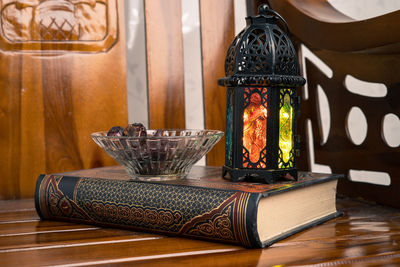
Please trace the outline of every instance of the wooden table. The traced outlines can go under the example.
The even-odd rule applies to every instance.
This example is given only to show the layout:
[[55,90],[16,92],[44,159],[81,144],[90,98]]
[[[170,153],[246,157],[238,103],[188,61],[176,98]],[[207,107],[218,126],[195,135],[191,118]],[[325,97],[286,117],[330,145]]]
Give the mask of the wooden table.
[[255,266],[323,264],[318,266],[327,266],[350,265],[365,266],[400,265],[400,210],[397,210],[347,199],[338,199],[338,208],[346,212],[344,216],[305,231],[264,249],[248,249],[230,245],[123,230],[109,229],[63,222],[41,221],[36,213],[33,200],[0,201],[0,266],[86,266],[90,265],[153,266],[183,265],[188,266]]

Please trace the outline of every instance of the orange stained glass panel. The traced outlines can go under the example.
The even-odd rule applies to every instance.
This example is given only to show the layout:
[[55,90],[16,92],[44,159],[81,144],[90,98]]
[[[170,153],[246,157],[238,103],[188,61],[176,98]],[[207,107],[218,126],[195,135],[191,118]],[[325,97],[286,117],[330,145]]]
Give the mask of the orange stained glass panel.
[[[267,109],[262,103],[261,97],[259,93],[253,93],[250,97],[250,103],[245,109],[243,115],[243,145],[249,153],[249,160],[253,163],[257,163],[260,158],[261,152],[266,146],[267,115],[268,115]],[[265,167],[265,163],[263,163],[261,167]]]

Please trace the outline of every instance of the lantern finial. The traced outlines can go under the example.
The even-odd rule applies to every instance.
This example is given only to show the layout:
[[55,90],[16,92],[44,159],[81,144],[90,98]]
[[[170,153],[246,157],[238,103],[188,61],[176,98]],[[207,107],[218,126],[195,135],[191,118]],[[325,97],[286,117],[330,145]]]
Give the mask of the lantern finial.
[[269,5],[267,3],[260,5],[258,8],[259,15],[260,14],[268,14],[269,10],[271,10]]

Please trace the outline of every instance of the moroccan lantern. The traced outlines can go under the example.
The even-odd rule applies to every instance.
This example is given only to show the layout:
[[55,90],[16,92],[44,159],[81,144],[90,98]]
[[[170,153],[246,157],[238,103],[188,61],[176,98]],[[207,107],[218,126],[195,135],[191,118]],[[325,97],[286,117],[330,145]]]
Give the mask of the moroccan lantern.
[[283,18],[265,3],[259,7],[259,15],[246,17],[247,27],[235,37],[227,52],[225,64],[225,71],[226,77],[219,79],[218,84],[227,88],[227,112],[226,135],[225,164],[223,168],[223,176],[234,181],[240,181],[246,179],[256,179],[268,183],[272,183],[283,177],[297,180],[296,157],[299,151],[299,139],[296,133],[296,117],[298,116],[300,99],[297,95],[297,87],[305,85],[305,79],[299,75],[299,65],[294,47],[288,36],[289,32],[287,24]]

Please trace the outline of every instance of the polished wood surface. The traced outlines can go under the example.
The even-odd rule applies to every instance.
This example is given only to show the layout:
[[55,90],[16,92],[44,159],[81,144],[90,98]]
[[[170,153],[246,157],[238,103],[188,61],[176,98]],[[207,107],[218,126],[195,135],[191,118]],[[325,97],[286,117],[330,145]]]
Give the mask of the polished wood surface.
[[[315,163],[331,166],[332,173],[342,173],[349,177],[349,170],[361,170],[387,173],[390,177],[390,184],[385,186],[359,182],[344,179],[339,182],[339,192],[349,196],[360,197],[383,204],[400,207],[399,194],[400,186],[399,147],[390,147],[384,139],[383,119],[388,113],[400,117],[400,105],[398,100],[400,96],[400,77],[397,73],[400,67],[400,10],[370,19],[356,21],[335,10],[327,0],[307,0],[303,1],[285,0],[270,0],[271,7],[283,16],[288,23],[292,36],[297,45],[303,44],[332,70],[333,76],[329,77],[306,57],[303,72],[307,74],[307,88],[301,88],[307,90],[308,98],[302,91],[301,114],[298,125],[298,131],[302,138],[301,147],[302,155],[299,159],[299,168],[305,170],[310,168],[310,157],[308,153],[307,122],[311,120]],[[367,131],[365,140],[360,144],[355,144],[351,139],[347,124],[349,112],[354,107],[359,107],[367,119]],[[387,89],[387,94],[380,97],[370,97],[363,95],[364,87],[358,94],[350,92],[344,83],[348,74],[359,80],[371,83],[383,83]],[[319,90],[323,91],[327,97],[330,113],[330,128],[326,143],[323,139],[321,115],[319,104]],[[254,13],[257,6],[265,1],[264,0],[249,1],[248,9]]]
[[146,45],[147,57],[148,100],[149,110],[149,127],[152,129],[169,128],[176,129],[181,129],[185,128],[185,110],[184,87],[183,39],[182,35],[181,8],[181,0],[175,0],[168,1],[160,0],[145,0]]
[[[234,38],[234,5],[233,0],[214,1],[212,0],[200,0],[200,7],[201,32],[202,52],[203,80],[205,120],[205,128],[225,131],[226,125],[226,88],[218,86],[217,82],[219,78],[225,77],[225,59],[228,48]],[[222,166],[225,162],[225,137],[207,154],[207,165]]]
[[0,199],[32,197],[36,180],[38,174],[59,171],[63,171],[115,164],[90,138],[90,133],[110,128],[114,125],[126,125],[128,121],[126,101],[124,6],[117,1],[1,1],[0,14],[0,135]]
[[137,232],[54,221],[41,221],[35,212],[33,199],[0,201],[0,266],[88,266],[92,265],[109,266],[113,264],[120,266],[187,266],[255,266],[324,264],[324,266],[341,266],[346,265],[371,266],[396,265],[400,264],[400,210],[348,199],[339,199],[337,203],[338,209],[344,211],[344,216],[330,221],[295,235],[264,249],[248,249],[230,245]]

